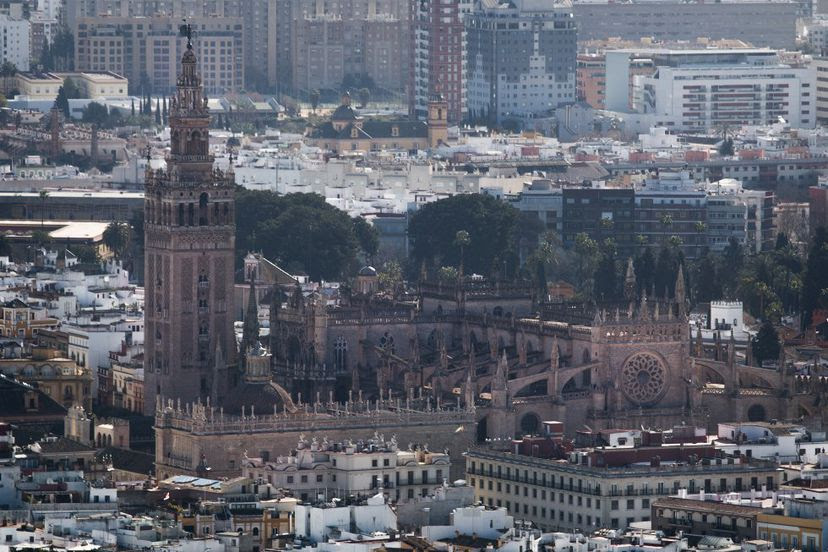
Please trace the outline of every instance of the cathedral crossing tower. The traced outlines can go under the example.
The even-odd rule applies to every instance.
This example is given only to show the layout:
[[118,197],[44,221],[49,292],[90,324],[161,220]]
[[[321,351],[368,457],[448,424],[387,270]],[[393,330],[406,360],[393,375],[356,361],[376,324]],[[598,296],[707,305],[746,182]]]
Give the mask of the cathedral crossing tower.
[[170,107],[171,148],[164,171],[147,168],[145,198],[145,400],[147,414],[154,414],[157,399],[219,403],[225,394],[235,366],[236,347],[233,329],[233,288],[235,241],[234,205],[234,181],[231,168],[226,174],[213,167],[213,157],[209,151],[209,112],[187,26],[187,47],[181,61],[181,71]]

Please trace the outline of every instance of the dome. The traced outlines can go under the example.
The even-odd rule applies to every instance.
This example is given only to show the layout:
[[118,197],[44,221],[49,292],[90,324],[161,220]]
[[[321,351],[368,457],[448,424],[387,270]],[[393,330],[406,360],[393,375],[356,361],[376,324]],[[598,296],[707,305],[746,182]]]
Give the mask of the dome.
[[275,410],[278,414],[284,411],[295,412],[296,408],[288,392],[281,386],[271,381],[262,383],[246,381],[234,388],[221,404],[227,414],[241,414],[242,410],[249,416],[252,409],[261,415],[273,414]]
[[377,276],[377,271],[374,267],[370,266],[364,266],[359,270],[358,275],[361,276]]
[[331,120],[338,121],[345,121],[356,120],[357,117],[353,109],[350,105],[342,104],[334,111],[331,117]]

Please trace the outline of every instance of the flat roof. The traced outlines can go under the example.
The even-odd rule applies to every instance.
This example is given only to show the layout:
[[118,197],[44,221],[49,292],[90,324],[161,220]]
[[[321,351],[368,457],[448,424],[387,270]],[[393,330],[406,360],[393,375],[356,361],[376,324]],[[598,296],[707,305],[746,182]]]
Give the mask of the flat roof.
[[[59,198],[119,198],[144,199],[144,192],[134,192],[115,190],[85,191],[83,190],[71,190],[67,191],[61,190],[47,190],[50,199]],[[40,198],[39,192],[0,192],[0,198],[7,197],[23,197]]]

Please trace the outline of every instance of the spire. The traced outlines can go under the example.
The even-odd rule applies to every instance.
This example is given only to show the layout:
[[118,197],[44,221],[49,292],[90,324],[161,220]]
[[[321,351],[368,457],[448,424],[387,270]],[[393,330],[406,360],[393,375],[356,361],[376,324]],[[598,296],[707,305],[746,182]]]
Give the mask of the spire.
[[685,282],[683,270],[683,264],[680,263],[678,268],[675,286],[675,300],[678,306],[678,316],[681,317],[685,315],[686,301],[686,297]]
[[467,371],[466,380],[464,386],[464,399],[466,404],[466,408],[471,410],[475,408],[475,385],[473,380],[474,364],[474,354],[473,352],[469,354],[469,363]]
[[550,369],[553,371],[557,371],[560,365],[559,350],[557,335],[556,334],[553,338],[551,354],[550,365]]
[[243,324],[243,330],[241,344],[243,356],[246,353],[248,348],[253,346],[258,341],[259,337],[258,308],[256,296],[256,292],[253,275],[251,275],[249,287],[249,292],[247,308],[245,314]]
[[627,301],[631,302],[635,300],[637,287],[635,270],[632,257],[629,257],[628,259],[624,284],[624,296]]
[[497,362],[497,366],[492,383],[492,390],[506,390],[508,385],[508,362],[505,349]]

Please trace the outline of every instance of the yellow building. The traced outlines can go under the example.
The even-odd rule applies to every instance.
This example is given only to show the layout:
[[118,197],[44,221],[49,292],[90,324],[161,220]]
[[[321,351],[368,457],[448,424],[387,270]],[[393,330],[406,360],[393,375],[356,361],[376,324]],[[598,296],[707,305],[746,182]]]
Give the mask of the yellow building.
[[0,337],[15,338],[29,340],[37,337],[38,330],[45,329],[57,329],[59,321],[48,316],[45,309],[38,307],[31,307],[20,299],[13,299],[0,305]]
[[774,547],[780,547],[784,549],[798,549],[804,552],[818,552],[823,550],[823,522],[819,519],[813,519],[797,518],[783,515],[759,514],[757,518],[757,533],[759,538],[765,540],[773,542]]
[[411,120],[366,120],[357,114],[351,106],[351,96],[347,92],[343,95],[341,104],[333,113],[330,120],[311,129],[307,135],[310,144],[334,153],[379,151],[388,150],[423,150],[436,147],[448,140],[447,121],[447,102],[440,96],[433,97],[429,103],[428,116],[427,121]]
[[60,88],[63,84],[63,79],[52,73],[21,72],[16,75],[17,88],[20,95],[35,99],[54,99],[57,95]]
[[91,393],[92,377],[90,370],[79,366],[72,360],[55,356],[56,352],[44,349],[34,348],[32,357],[17,359],[0,359],[0,373],[29,384],[43,392],[60,404],[67,408],[76,405],[82,406],[87,412],[92,410],[92,397]]

